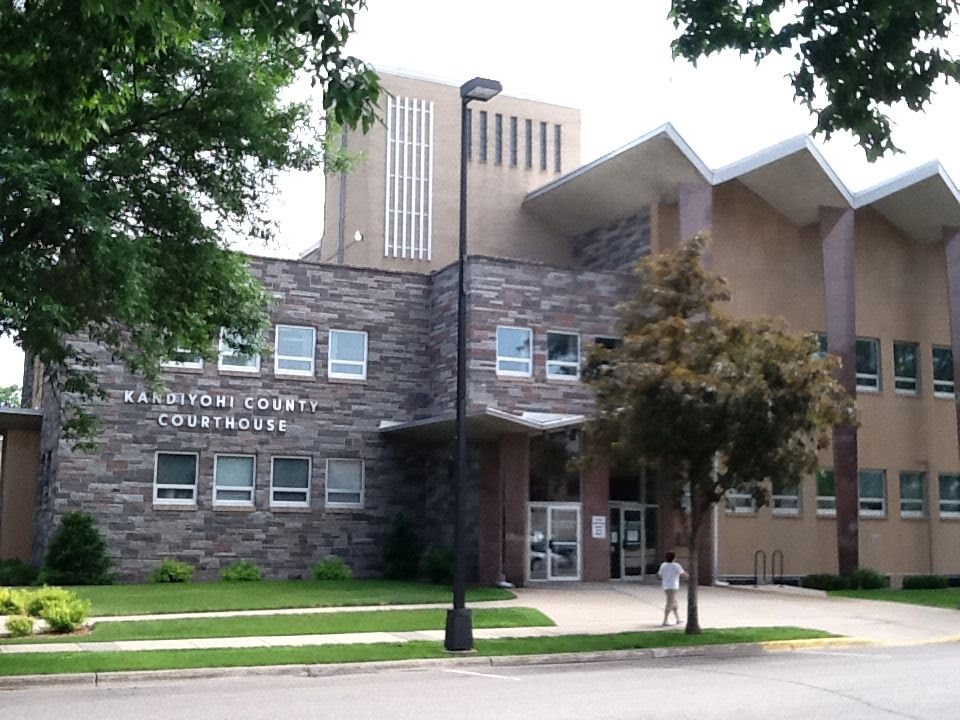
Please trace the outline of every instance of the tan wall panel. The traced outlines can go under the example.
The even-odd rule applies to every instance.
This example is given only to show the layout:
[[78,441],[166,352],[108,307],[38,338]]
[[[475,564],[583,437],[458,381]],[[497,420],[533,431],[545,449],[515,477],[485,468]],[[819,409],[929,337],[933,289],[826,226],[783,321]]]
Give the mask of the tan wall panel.
[[3,500],[0,510],[0,558],[19,558],[27,562],[31,561],[31,546],[35,497],[39,455],[39,430],[8,430],[0,439],[3,445],[0,455],[0,471]]

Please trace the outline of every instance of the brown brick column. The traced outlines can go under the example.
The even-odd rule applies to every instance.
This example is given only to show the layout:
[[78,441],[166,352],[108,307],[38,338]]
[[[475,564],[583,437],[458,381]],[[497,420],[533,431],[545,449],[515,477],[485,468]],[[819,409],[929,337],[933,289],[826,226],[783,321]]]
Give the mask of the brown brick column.
[[498,442],[482,443],[479,449],[480,467],[480,480],[478,518],[479,532],[479,556],[478,578],[480,583],[488,585],[496,583],[500,580],[501,567],[503,506],[502,501],[500,465],[500,450]]
[[[855,290],[855,223],[853,209],[820,207],[820,229],[822,248],[828,351],[839,357],[841,364],[837,379],[852,397],[856,397],[856,313]],[[832,445],[836,491],[836,512],[839,574],[848,575],[859,565],[858,524],[858,459],[857,428],[845,425],[834,428]]]
[[523,586],[526,579],[527,553],[529,541],[527,535],[529,483],[530,441],[526,434],[504,434],[499,441],[499,462],[504,498],[505,548],[504,561],[504,572],[508,581],[519,587]]
[[[582,526],[581,543],[583,556],[582,579],[588,581],[610,581],[610,539],[609,516],[610,512],[609,467],[605,461],[599,458],[583,469],[581,476]],[[603,516],[606,532],[602,538],[594,538],[592,534],[592,516]],[[590,443],[589,438],[585,438],[585,443]]]

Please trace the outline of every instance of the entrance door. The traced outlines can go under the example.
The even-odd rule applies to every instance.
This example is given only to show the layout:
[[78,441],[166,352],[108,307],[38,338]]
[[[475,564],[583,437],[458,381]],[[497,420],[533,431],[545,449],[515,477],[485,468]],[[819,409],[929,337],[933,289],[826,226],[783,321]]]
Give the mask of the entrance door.
[[529,508],[529,580],[579,580],[581,576],[581,556],[580,547],[581,525],[581,509],[579,504],[565,503],[530,503]]
[[611,579],[641,579],[655,567],[657,557],[656,532],[657,507],[638,503],[611,503],[610,515],[611,539]]

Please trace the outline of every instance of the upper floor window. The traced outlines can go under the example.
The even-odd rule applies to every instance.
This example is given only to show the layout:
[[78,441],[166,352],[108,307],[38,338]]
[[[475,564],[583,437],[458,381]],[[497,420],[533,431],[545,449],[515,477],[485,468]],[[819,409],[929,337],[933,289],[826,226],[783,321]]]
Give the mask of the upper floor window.
[[856,343],[856,383],[858,389],[878,391],[881,387],[880,378],[880,361],[879,340],[872,338],[857,338]]
[[496,347],[497,356],[496,361],[496,371],[498,375],[528,377],[532,375],[532,330],[526,328],[499,326],[497,330]]
[[517,167],[518,163],[518,118],[515,116],[510,116],[509,121],[509,163],[511,167]]
[[183,348],[177,348],[172,357],[168,360],[161,363],[163,367],[175,369],[203,369],[203,360],[201,356]]
[[170,452],[157,452],[155,458],[154,495],[154,502],[160,504],[192,505],[196,503],[197,471],[198,455],[194,453]]
[[954,397],[953,357],[951,348],[934,346],[933,349],[933,363],[934,393],[939,396],[948,397]]
[[496,112],[494,120],[494,163],[497,165],[501,165],[503,161],[503,115]]
[[430,260],[432,255],[432,226],[434,121],[433,102],[411,98],[388,96],[386,118],[387,138],[384,249],[385,257],[419,260]]
[[939,477],[939,509],[941,517],[960,517],[960,475],[956,474],[941,474]]
[[858,474],[859,500],[859,515],[868,517],[872,516],[877,517],[886,515],[886,475],[884,470],[861,470]]
[[836,511],[836,487],[834,471],[831,469],[819,469],[816,474],[816,490],[817,514],[833,516]]
[[546,370],[548,378],[559,379],[578,379],[580,374],[580,339],[578,334],[561,332],[547,332],[547,361]]
[[540,161],[539,166],[541,171],[546,171],[548,163],[547,154],[547,128],[548,126],[546,122],[539,122],[539,129]]
[[336,330],[331,330],[329,334],[328,367],[328,377],[335,378],[363,380],[367,375],[367,332]]
[[925,474],[921,472],[900,472],[900,509],[901,517],[910,518],[917,518],[924,517],[926,513],[925,488]]
[[562,126],[558,124],[554,124],[554,169],[556,173],[560,173],[562,168]]
[[326,506],[335,507],[362,508],[364,503],[363,495],[364,491],[364,464],[362,460],[342,459],[328,459],[326,469]]
[[531,169],[533,165],[533,121],[530,119],[525,119],[525,159],[524,168]]
[[799,483],[789,484],[779,480],[774,480],[772,484],[772,490],[771,501],[773,513],[779,515],[799,515],[801,506],[801,489]]
[[483,163],[487,162],[488,156],[488,112],[481,110],[479,113],[479,161]]
[[756,501],[753,493],[744,488],[736,488],[729,490],[726,494],[726,506],[727,512],[739,514],[755,513],[757,508]]
[[214,465],[214,505],[237,505],[252,506],[254,502],[255,464],[255,456],[247,455],[216,455]]
[[919,390],[919,347],[918,343],[895,341],[893,346],[894,354],[895,390],[898,394],[916,395]]
[[227,332],[222,330],[219,345],[219,354],[218,369],[242,372],[259,372],[260,368],[260,355],[243,355],[229,345]]
[[311,459],[307,457],[272,457],[270,505],[276,507],[308,507],[310,498]]
[[284,325],[276,325],[275,354],[275,373],[282,374],[313,377],[315,369],[315,358],[316,330],[312,327]]

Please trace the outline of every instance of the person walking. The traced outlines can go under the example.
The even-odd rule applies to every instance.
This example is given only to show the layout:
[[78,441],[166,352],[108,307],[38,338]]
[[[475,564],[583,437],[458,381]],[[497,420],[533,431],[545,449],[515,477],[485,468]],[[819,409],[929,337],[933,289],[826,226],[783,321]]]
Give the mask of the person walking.
[[673,612],[677,625],[682,624],[678,612],[678,607],[676,595],[679,589],[681,578],[687,578],[687,574],[679,563],[675,561],[675,552],[666,552],[665,561],[659,566],[658,575],[661,580],[661,584],[666,596],[666,601],[662,626],[668,626],[669,613]]

